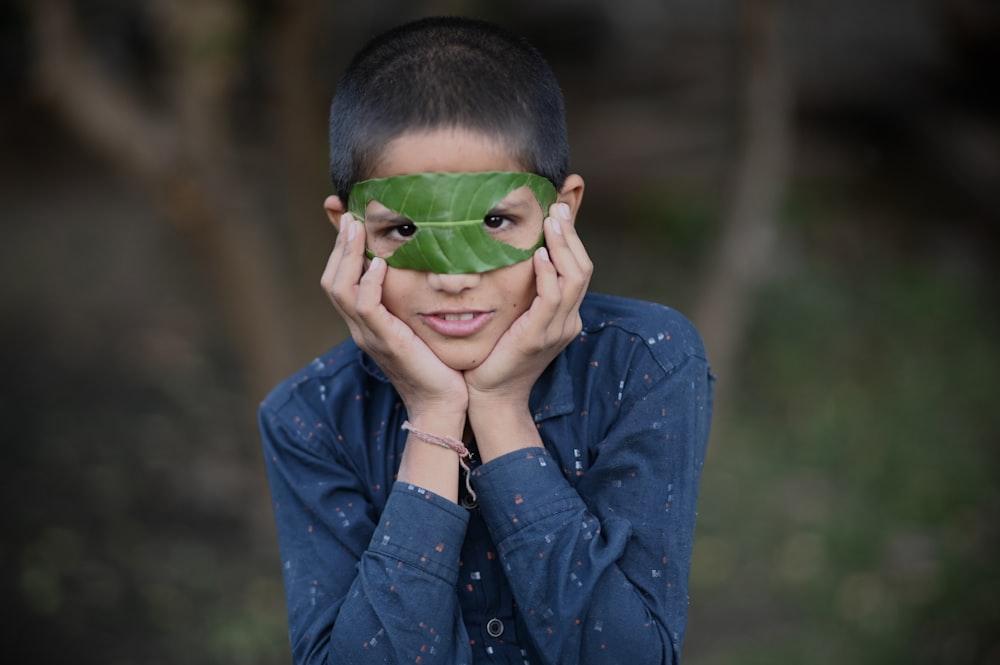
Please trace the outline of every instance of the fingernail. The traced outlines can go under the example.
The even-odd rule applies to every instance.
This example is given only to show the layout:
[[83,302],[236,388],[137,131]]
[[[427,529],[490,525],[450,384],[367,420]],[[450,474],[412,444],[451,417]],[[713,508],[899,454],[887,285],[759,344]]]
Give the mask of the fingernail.
[[546,247],[542,247],[537,250],[538,255],[545,261],[551,261],[549,254]]
[[568,220],[571,218],[571,212],[570,207],[565,203],[561,202],[556,204],[556,209],[557,215],[563,219]]
[[351,217],[348,221],[348,232],[347,237],[348,241],[352,241],[357,234],[358,228],[358,222]]
[[562,235],[563,233],[561,226],[561,221],[557,218],[553,217],[549,219],[549,224],[551,229],[558,235]]

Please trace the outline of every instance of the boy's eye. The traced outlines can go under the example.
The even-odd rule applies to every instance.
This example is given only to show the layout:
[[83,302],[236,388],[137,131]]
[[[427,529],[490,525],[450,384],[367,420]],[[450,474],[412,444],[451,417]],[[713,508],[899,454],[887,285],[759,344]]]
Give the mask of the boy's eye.
[[510,221],[508,218],[501,215],[495,215],[491,214],[484,217],[484,224],[487,228],[495,230],[499,229],[505,226],[506,223]]
[[418,228],[415,224],[402,224],[392,228],[392,231],[399,236],[405,238],[412,237],[417,232]]

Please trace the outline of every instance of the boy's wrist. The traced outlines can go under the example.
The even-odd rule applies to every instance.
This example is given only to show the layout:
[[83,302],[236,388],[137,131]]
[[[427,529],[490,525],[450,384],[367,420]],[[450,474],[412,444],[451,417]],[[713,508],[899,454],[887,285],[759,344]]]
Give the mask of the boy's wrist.
[[455,450],[430,442],[427,438],[462,440],[466,417],[464,413],[458,414],[447,412],[429,412],[431,413],[407,414],[410,427],[397,478],[400,481],[410,483],[433,492],[446,499],[458,503],[459,457]]
[[541,446],[542,443],[526,400],[522,403],[499,401],[476,403],[470,400],[469,423],[474,433],[481,458],[485,462],[510,452],[532,446]]
[[522,389],[516,385],[507,385],[500,389],[480,391],[469,385],[468,390],[468,413],[483,412],[488,413],[499,410],[508,414],[529,413],[528,401],[530,394],[531,384],[524,383],[526,387]]
[[438,435],[461,439],[465,428],[466,418],[466,412],[441,409],[432,409],[413,412],[407,415],[409,422],[418,429]]
[[455,395],[450,398],[442,398],[404,399],[404,405],[406,409],[408,419],[414,424],[422,427],[426,425],[432,428],[437,425],[450,426],[458,424],[459,428],[464,428],[468,406],[468,392],[461,395]]
[[471,426],[508,423],[527,418],[531,421],[531,416],[527,399],[509,399],[486,393],[477,397],[470,393],[470,397],[467,414]]

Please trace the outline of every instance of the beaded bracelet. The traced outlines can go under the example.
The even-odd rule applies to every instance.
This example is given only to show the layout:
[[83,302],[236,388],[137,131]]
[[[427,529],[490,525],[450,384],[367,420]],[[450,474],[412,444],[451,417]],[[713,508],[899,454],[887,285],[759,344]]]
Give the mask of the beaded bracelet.
[[402,425],[402,429],[410,432],[418,439],[422,441],[452,450],[459,456],[459,463],[465,474],[465,482],[467,491],[474,501],[477,500],[477,496],[471,485],[471,473],[467,460],[471,458],[471,453],[467,447],[460,441],[448,436],[440,436],[426,432],[415,427],[407,420]]

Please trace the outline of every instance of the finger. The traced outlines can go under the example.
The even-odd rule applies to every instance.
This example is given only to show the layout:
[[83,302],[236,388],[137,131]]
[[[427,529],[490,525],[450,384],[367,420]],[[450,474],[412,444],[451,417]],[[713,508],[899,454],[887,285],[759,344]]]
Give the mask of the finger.
[[337,231],[335,243],[321,276],[320,283],[325,293],[330,297],[336,271],[343,253],[343,247],[346,237],[346,233]]
[[[557,275],[554,286],[549,287],[558,292],[558,307],[552,318],[551,328],[563,346],[570,341],[578,334],[582,327],[582,320],[579,313],[579,309],[586,291],[588,279],[584,278],[582,282],[576,283],[565,275]],[[556,296],[548,296],[552,299]]]
[[545,233],[546,245],[550,252],[550,256],[560,274],[569,275],[579,271],[580,267],[576,256],[569,243],[570,238],[567,234],[573,225],[564,217],[559,203],[553,207],[553,214],[545,219]]
[[593,272],[593,263],[584,245],[577,232],[574,224],[566,222],[562,222],[561,226],[566,243],[567,248],[573,256],[576,263],[586,281],[588,282]]
[[[550,208],[550,217],[559,221],[558,228],[553,230],[558,231],[565,243],[565,247],[569,250],[580,267],[586,270],[592,271],[592,266],[589,257],[577,232],[570,208],[566,203],[555,203]],[[554,256],[557,266],[559,266],[559,257]]]
[[379,312],[382,306],[382,287],[387,270],[386,261],[379,256],[372,260],[368,269],[361,278],[357,288],[356,305],[356,311],[359,317],[370,325],[374,316]]
[[430,361],[434,366],[433,371],[440,369],[440,362],[433,353],[417,336],[409,326],[391,312],[382,301],[384,283],[389,270],[384,258],[374,257],[357,285],[354,308],[355,320],[358,330],[355,339],[363,349],[372,355],[391,379],[405,380],[411,386],[421,382]]
[[[566,248],[572,256],[580,272],[579,277],[583,280],[582,287],[584,292],[593,272],[593,263],[579,235],[575,224],[571,217],[571,210],[567,204],[557,204],[555,217],[560,221],[558,225]],[[557,261],[557,268],[560,266]]]
[[[525,339],[534,341],[539,348],[546,346],[551,335],[550,329],[557,318],[562,300],[562,295],[558,274],[545,247],[537,249],[532,258],[536,284],[536,295],[527,311],[518,322]],[[534,343],[530,351],[537,351]]]
[[[335,265],[329,291],[335,304],[344,316],[354,318],[355,312],[358,284],[362,276],[364,265],[364,228],[362,224],[352,218],[348,218],[344,233],[344,238],[340,246],[339,256],[334,261]],[[334,255],[339,254],[335,249]]]
[[383,285],[387,270],[385,259],[376,257],[357,283],[353,285],[353,299],[350,305],[350,322],[352,335],[361,348],[379,357],[394,356],[402,336],[408,338],[409,330],[394,316],[386,309],[382,301]]
[[575,251],[583,248],[576,230],[576,225],[569,205],[562,202],[557,202],[550,207],[549,216],[561,220],[561,227],[567,242]]
[[341,228],[345,230],[342,233],[345,237],[342,247],[342,251],[345,259],[352,258],[359,258],[363,261],[365,242],[365,228],[363,223],[357,220],[349,213],[344,215]]
[[[579,308],[586,293],[593,267],[588,255],[575,231],[573,224],[568,218],[568,207],[557,204],[553,206],[554,216],[546,220],[546,243],[550,246],[553,263],[558,274],[558,287],[559,291],[558,308],[552,315],[548,336],[567,342],[577,335],[582,326],[582,321],[579,314]],[[540,283],[537,288],[542,288]]]
[[[350,283],[343,285],[338,284],[338,274],[342,281],[348,273],[341,269],[343,262],[345,248],[349,235],[346,224],[343,224],[337,235],[334,247],[329,257],[320,281],[322,287],[326,295],[345,322],[353,339],[360,342],[363,335],[363,330],[356,321],[352,301],[354,297],[351,293],[353,289]],[[346,221],[350,223],[349,217]]]
[[533,265],[536,277],[536,292],[541,299],[549,303],[556,304],[561,300],[561,291],[558,272],[552,261],[550,253],[547,247],[541,247],[533,254]]
[[551,217],[546,220],[546,245],[549,249],[552,262],[559,276],[564,295],[564,300],[569,307],[578,306],[586,291],[592,271],[592,264],[572,225],[568,220],[558,217]]

